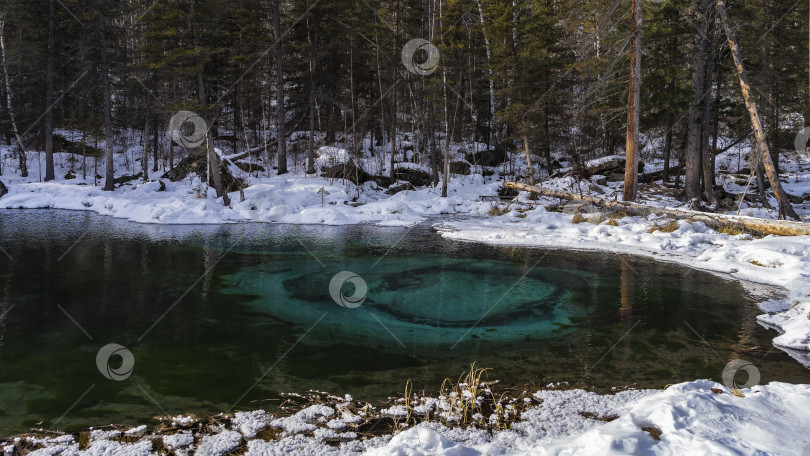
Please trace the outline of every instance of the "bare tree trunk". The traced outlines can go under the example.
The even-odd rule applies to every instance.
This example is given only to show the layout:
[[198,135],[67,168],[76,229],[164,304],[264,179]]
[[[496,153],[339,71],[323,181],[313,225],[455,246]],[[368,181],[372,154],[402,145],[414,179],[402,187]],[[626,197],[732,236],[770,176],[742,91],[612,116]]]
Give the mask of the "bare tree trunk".
[[435,129],[431,126],[429,129],[430,141],[430,145],[431,153],[430,151],[431,166],[432,176],[431,174],[432,181],[432,185],[435,189],[439,182],[438,163],[439,162],[438,151],[436,143],[436,134]]
[[222,184],[220,170],[220,162],[214,146],[213,135],[211,131],[211,125],[208,120],[205,120],[206,123],[207,133],[204,147],[206,148],[207,156],[209,159],[209,168],[210,176],[213,181],[217,196],[223,198],[223,203],[226,207],[230,205],[230,199],[228,195],[225,191]]
[[391,107],[392,109],[390,138],[391,142],[390,150],[389,177],[393,185],[395,179],[395,171],[396,139],[396,122],[397,118],[396,113],[397,105],[396,101],[397,92],[395,87],[392,94],[392,100]]
[[[316,107],[315,98],[315,80],[314,76],[316,57],[316,52],[318,44],[318,40],[320,17],[316,10],[313,21],[313,33],[310,54],[310,65],[309,110],[309,132],[308,141],[307,164],[306,174],[315,174],[315,153],[314,149],[315,111]],[[373,152],[373,141],[371,146]]]
[[[494,80],[494,72],[490,64],[488,70],[489,97],[490,105],[489,137],[487,143],[489,144],[491,139],[494,144],[498,140],[492,136],[496,136],[495,131],[494,124],[496,113],[496,106]],[[482,7],[481,0],[477,0],[477,3],[484,41],[487,59],[487,62],[491,64],[491,51],[490,44],[486,30],[486,26]]]
[[703,53],[706,59],[702,99],[703,105],[701,135],[701,149],[704,190],[707,202],[713,207],[717,207],[718,202],[713,190],[714,181],[713,152],[709,144],[709,137],[711,114],[711,110],[713,99],[711,95],[715,54],[716,8],[710,3],[705,13],[706,27],[704,28],[706,35],[704,42],[705,47]]
[[174,142],[170,137],[169,146],[169,158],[168,156],[169,162],[169,170],[173,170],[174,168]]
[[705,86],[710,83],[706,81],[706,72],[708,56],[706,54],[708,47],[707,22],[712,0],[702,0],[698,8],[699,29],[698,38],[693,54],[693,82],[694,94],[690,108],[687,138],[687,144],[685,160],[685,174],[684,189],[687,200],[701,199],[700,184],[700,177],[703,167],[703,163],[701,151],[703,144],[702,140],[703,118],[704,108],[703,99],[705,95]]
[[[712,134],[712,143],[710,148],[711,154],[711,168],[713,173],[712,178],[712,185],[714,185],[716,178],[716,157],[718,153],[719,122],[719,118],[720,114],[718,113],[714,120]],[[721,101],[721,90],[723,81],[722,70],[722,65],[718,65],[714,73],[716,78],[715,89],[715,95],[714,106],[719,106]]]
[[637,194],[638,166],[639,121],[641,74],[641,45],[642,19],[641,0],[632,0],[632,9],[631,13],[633,22],[632,31],[630,62],[630,85],[629,89],[626,152],[626,163],[623,198],[624,201],[635,201]]
[[4,37],[5,16],[6,12],[0,12],[0,57],[2,61],[6,91],[6,99],[9,116],[17,143],[18,148],[19,166],[21,177],[28,177],[27,163],[23,141],[18,128],[13,108],[13,93],[11,87],[7,61]]
[[527,164],[528,179],[530,184],[533,185],[535,184],[534,173],[533,165],[532,165],[530,149],[529,144],[528,135],[524,133],[523,138]]
[[745,104],[750,116],[759,152],[762,157],[762,163],[779,205],[779,214],[780,218],[790,217],[796,220],[801,220],[789,201],[781,185],[768,148],[757,109],[756,103],[751,94],[742,56],[736,39],[736,35],[729,22],[724,0],[717,0],[717,6],[727,37],[738,75]]
[[99,12],[98,17],[98,26],[100,41],[100,65],[99,70],[101,74],[102,83],[104,118],[105,154],[106,167],[105,172],[105,183],[102,191],[114,191],[114,185],[113,139],[111,115],[111,95],[109,75],[109,67],[106,37],[106,21],[104,7],[104,1],[100,0],[98,3]]
[[[206,185],[210,185],[211,181],[213,181],[217,197],[222,197],[224,206],[230,205],[230,200],[221,183],[219,155],[216,152],[213,139],[212,125],[208,119],[202,117],[204,121],[206,130],[205,144],[199,147],[204,147],[208,163]],[[202,69],[196,73],[198,97],[200,108],[206,107],[206,100],[205,87]],[[199,45],[194,6],[195,6],[195,0],[191,0],[190,5],[190,26],[195,47]],[[198,62],[202,68],[201,62]]]
[[44,121],[44,137],[46,157],[45,175],[44,181],[55,180],[54,161],[53,131],[54,127],[53,115],[54,83],[55,34],[55,0],[49,0],[48,43],[48,52],[46,74],[46,86],[45,101],[46,109]]
[[[154,124],[152,129],[153,131],[153,144],[152,148],[153,154],[153,164],[152,171],[156,173],[159,169],[158,165],[159,157],[159,125]],[[164,172],[165,170],[165,159],[164,161]]]
[[141,160],[141,164],[143,176],[142,175],[143,182],[147,182],[149,178],[149,148],[148,146],[149,142],[150,120],[151,103],[149,94],[146,93],[145,111],[146,111],[145,115],[144,128],[142,136],[143,143],[143,147]]
[[665,138],[665,145],[663,153],[664,166],[663,170],[662,181],[664,182],[668,182],[670,177],[670,163],[673,140],[674,114],[669,114],[667,118],[667,132]]
[[285,99],[284,76],[283,68],[281,27],[280,25],[279,0],[272,0],[273,22],[276,40],[275,49],[277,72],[277,113],[278,165],[277,174],[281,175],[288,173],[287,164],[286,135],[286,114]]

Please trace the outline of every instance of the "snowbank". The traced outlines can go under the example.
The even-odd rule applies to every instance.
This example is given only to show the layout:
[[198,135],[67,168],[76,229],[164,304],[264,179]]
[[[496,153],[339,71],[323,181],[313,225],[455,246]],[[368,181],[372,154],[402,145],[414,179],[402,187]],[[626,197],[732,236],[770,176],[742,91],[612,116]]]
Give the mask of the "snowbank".
[[[581,390],[557,391],[538,390],[533,397],[540,403],[523,412],[521,421],[509,429],[491,433],[473,428],[448,428],[438,422],[423,423],[394,435],[361,440],[353,433],[343,433],[340,444],[335,444],[336,433],[329,428],[327,420],[337,414],[335,409],[321,405],[310,406],[290,418],[276,418],[262,411],[237,414],[230,419],[219,417],[226,424],[202,433],[186,431],[162,436],[163,445],[178,454],[223,455],[236,451],[248,455],[419,456],[428,454],[446,456],[521,455],[625,455],[629,454],[686,455],[802,455],[810,443],[806,429],[810,419],[810,385],[793,385],[776,382],[734,392],[719,384],[704,379],[672,386],[665,390],[624,391],[613,395],[599,395]],[[5,454],[12,454],[16,447],[39,447],[28,455],[37,456],[58,454],[74,456],[119,455],[147,455],[154,451],[155,435],[146,434],[138,441],[119,441],[120,432],[93,433],[87,449],[81,450],[73,435],[54,437],[18,437],[0,447]],[[284,432],[265,439],[256,436],[257,430],[274,429],[281,424]]]

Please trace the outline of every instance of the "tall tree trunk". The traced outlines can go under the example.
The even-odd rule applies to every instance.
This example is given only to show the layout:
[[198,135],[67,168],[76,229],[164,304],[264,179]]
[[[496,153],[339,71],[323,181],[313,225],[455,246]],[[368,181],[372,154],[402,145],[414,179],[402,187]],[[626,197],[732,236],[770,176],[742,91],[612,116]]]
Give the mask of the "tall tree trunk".
[[551,176],[554,170],[551,153],[551,143],[550,112],[547,98],[544,102],[544,130],[543,135],[544,139],[543,144],[543,156],[548,175]]
[[46,109],[44,121],[44,138],[46,157],[45,175],[44,181],[55,180],[54,161],[53,129],[54,129],[53,112],[54,86],[55,33],[55,0],[49,0],[48,41],[48,54],[46,68],[46,80],[45,103]]
[[750,116],[759,152],[762,157],[762,163],[779,205],[779,214],[780,218],[790,217],[796,220],[801,220],[788,200],[786,194],[782,188],[767,145],[758,112],[756,103],[752,96],[746,73],[734,30],[732,29],[726,9],[724,0],[717,0],[717,6],[727,37],[738,75],[745,104]]
[[272,0],[273,23],[276,41],[275,46],[275,52],[277,71],[277,113],[278,165],[277,174],[282,175],[288,173],[287,164],[286,135],[286,115],[285,98],[284,77],[282,52],[282,33],[280,23],[279,0]]
[[528,180],[531,185],[535,184],[533,163],[532,165],[531,156],[528,135],[524,132],[523,139],[524,147],[525,151],[527,164]]
[[149,141],[151,104],[149,95],[147,92],[146,97],[145,108],[146,112],[142,137],[143,147],[141,161],[142,172],[143,174],[142,178],[144,182],[147,182],[149,178]]
[[717,207],[718,201],[714,194],[713,187],[714,183],[713,152],[709,144],[709,138],[711,113],[713,98],[711,95],[715,55],[716,9],[713,4],[710,3],[706,12],[706,25],[705,29],[706,37],[704,41],[705,47],[703,53],[706,59],[705,68],[703,94],[703,105],[701,135],[701,149],[704,190],[707,202],[713,207]]
[[[153,143],[152,147],[153,155],[153,164],[152,171],[156,173],[159,169],[158,165],[159,157],[159,127],[155,121],[152,128],[153,134]],[[165,170],[165,159],[164,161],[164,172]]]
[[490,108],[489,133],[487,143],[489,146],[491,138],[494,144],[497,141],[495,130],[494,125],[496,114],[495,85],[494,87],[494,71],[491,65],[492,55],[490,44],[487,33],[484,15],[482,7],[481,0],[477,0],[477,4],[479,12],[480,21],[483,35],[488,66],[487,72],[488,76],[488,84]]
[[[222,197],[224,206],[230,205],[230,200],[222,185],[220,171],[220,161],[214,145],[212,128],[214,127],[207,118],[206,99],[205,87],[202,66],[202,62],[198,61],[200,68],[196,75],[197,83],[198,101],[201,109],[204,114],[202,118],[206,127],[205,143],[199,147],[204,147],[208,163],[207,168],[206,185],[210,185],[212,180],[213,182],[217,197]],[[195,0],[191,0],[190,5],[189,14],[190,26],[192,34],[193,43],[195,47],[199,46],[198,30],[196,25],[195,6]]]
[[665,138],[665,145],[663,153],[664,166],[663,171],[662,180],[664,183],[669,181],[670,175],[670,164],[673,139],[673,131],[675,116],[671,112],[667,117],[667,132]]
[[[710,148],[711,152],[711,168],[713,173],[712,182],[713,186],[715,182],[716,158],[718,151],[719,126],[720,120],[720,115],[719,111],[715,117],[712,129],[712,143]],[[714,106],[719,108],[721,100],[721,91],[723,80],[722,69],[722,65],[718,65],[714,72],[716,80],[715,87],[715,95]]]
[[207,157],[209,158],[209,164],[208,169],[212,181],[213,181],[217,196],[223,198],[223,203],[226,207],[230,205],[230,199],[228,195],[225,191],[222,184],[221,178],[219,157],[215,150],[211,125],[207,119],[205,122],[207,131],[205,143],[202,147],[206,148]]
[[27,163],[23,141],[18,128],[13,108],[13,94],[10,82],[4,36],[5,16],[5,12],[0,11],[0,58],[2,61],[6,91],[6,99],[8,112],[15,138],[17,142],[20,173],[22,177],[28,177]]
[[626,163],[623,198],[624,201],[635,201],[637,194],[638,165],[639,121],[641,74],[641,47],[642,17],[641,0],[632,0],[631,16],[633,21],[632,30],[630,62],[630,81],[628,103],[627,137],[626,142]]
[[694,93],[692,101],[690,105],[685,162],[685,172],[684,189],[687,200],[701,199],[700,184],[700,178],[703,167],[703,163],[701,151],[703,144],[702,140],[703,118],[704,108],[703,99],[706,93],[705,86],[710,83],[705,80],[708,57],[705,53],[709,47],[707,34],[708,16],[712,0],[701,0],[698,13],[699,30],[697,43],[693,52],[693,70],[692,74]]
[[772,54],[771,47],[770,32],[772,28],[771,11],[771,0],[764,0],[763,5],[764,27],[765,33],[762,37],[763,44],[762,49],[762,72],[761,85],[765,90],[766,107],[765,109],[764,122],[767,126],[765,132],[768,140],[768,144],[775,170],[777,174],[780,172],[779,161],[779,150],[777,146],[777,140],[779,136],[778,108],[775,99],[778,92],[779,79],[773,77],[771,58]]
[[439,163],[438,151],[436,143],[436,134],[435,130],[433,126],[429,127],[429,132],[431,169],[431,173],[432,185],[435,189],[439,182],[438,163]]
[[[315,72],[316,55],[318,44],[318,38],[320,21],[320,17],[318,11],[314,11],[313,28],[310,55],[309,70],[310,68],[309,107],[309,129],[306,174],[316,174],[315,165],[314,137],[315,133],[315,111],[316,107],[315,98],[315,80],[314,76]],[[372,152],[374,146],[372,140]]]
[[105,148],[105,183],[102,191],[114,191],[114,183],[113,140],[111,112],[111,94],[109,72],[109,65],[108,52],[106,40],[106,24],[104,0],[99,0],[98,5],[99,10],[98,15],[98,27],[100,43],[100,61],[99,70],[101,74],[102,86],[103,105]]

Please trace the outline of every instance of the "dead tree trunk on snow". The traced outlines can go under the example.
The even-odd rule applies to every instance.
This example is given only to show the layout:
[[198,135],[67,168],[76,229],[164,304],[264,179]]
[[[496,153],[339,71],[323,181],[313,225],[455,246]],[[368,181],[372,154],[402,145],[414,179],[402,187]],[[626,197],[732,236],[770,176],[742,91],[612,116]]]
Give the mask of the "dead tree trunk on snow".
[[741,54],[734,30],[732,29],[726,9],[724,0],[717,0],[717,8],[723,24],[738,75],[745,104],[750,116],[759,153],[762,159],[763,166],[770,182],[779,205],[779,218],[791,217],[796,220],[801,220],[789,201],[781,185],[766,142],[756,103],[752,96]]
[[505,182],[504,187],[535,193],[549,197],[581,201],[616,212],[624,212],[630,215],[646,217],[652,214],[680,220],[686,220],[690,222],[701,222],[716,230],[731,228],[754,234],[761,235],[799,236],[810,235],[810,224],[806,223],[781,220],[771,220],[751,217],[715,214],[671,208],[652,206],[631,202],[617,201],[610,199],[546,188],[513,182]]

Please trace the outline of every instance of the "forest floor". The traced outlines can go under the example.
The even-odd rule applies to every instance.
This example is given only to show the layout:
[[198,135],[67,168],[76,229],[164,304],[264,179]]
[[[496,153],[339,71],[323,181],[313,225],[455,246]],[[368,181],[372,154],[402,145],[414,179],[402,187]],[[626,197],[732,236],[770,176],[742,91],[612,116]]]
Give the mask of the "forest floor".
[[[114,192],[103,192],[88,171],[88,179],[63,177],[78,164],[67,154],[57,154],[57,180],[41,184],[35,167],[28,179],[5,172],[0,177],[10,191],[0,199],[0,208],[50,208],[88,210],[141,223],[185,224],[255,222],[277,222],[297,224],[345,224],[368,223],[392,226],[413,226],[431,216],[448,215],[434,226],[439,235],[456,240],[502,245],[592,250],[645,256],[781,289],[782,295],[762,302],[758,322],[774,330],[774,345],[810,367],[810,236],[784,237],[715,232],[699,222],[589,213],[569,205],[553,211],[562,201],[550,198],[535,199],[525,192],[509,202],[495,198],[502,186],[504,167],[487,168],[488,173],[451,176],[447,198],[440,197],[440,188],[424,186],[390,195],[374,181],[357,186],[344,180],[306,176],[300,168],[285,176],[262,177],[246,173],[231,165],[232,173],[246,181],[245,202],[234,191],[228,208],[195,175],[174,183],[154,172],[149,183],[137,178],[120,184]],[[283,418],[257,411],[227,416],[202,428],[194,418],[168,425],[164,436],[143,428],[95,431],[57,436],[22,436],[0,445],[7,454],[27,448],[38,454],[148,454],[155,451],[177,454],[344,454],[404,455],[597,454],[764,454],[795,455],[810,454],[810,386],[775,383],[738,390],[707,380],[696,380],[660,390],[626,391],[611,395],[598,395],[581,390],[543,390],[525,395],[520,419],[508,429],[449,426],[434,421],[396,427],[397,433],[361,439],[352,429],[360,413],[351,400],[313,405]],[[795,209],[810,223],[810,162],[803,156],[785,154],[782,164],[784,189],[796,198]],[[732,149],[718,157],[719,179],[728,193],[743,194],[749,177],[742,150]],[[617,198],[623,184],[595,176],[579,183],[570,177],[547,178],[539,186]],[[658,206],[687,208],[671,185],[657,181],[640,188],[640,202]],[[776,219],[776,211],[744,200],[732,213]],[[321,168],[347,160],[347,153],[339,148],[323,147],[319,161]],[[136,162],[125,153],[117,155],[116,175],[135,174]],[[386,172],[382,159],[369,157],[361,161],[362,168],[377,176]],[[429,169],[410,162],[397,165],[426,173]],[[661,160],[647,159],[647,172],[660,168]],[[454,147],[455,160],[463,160],[462,145]]]

